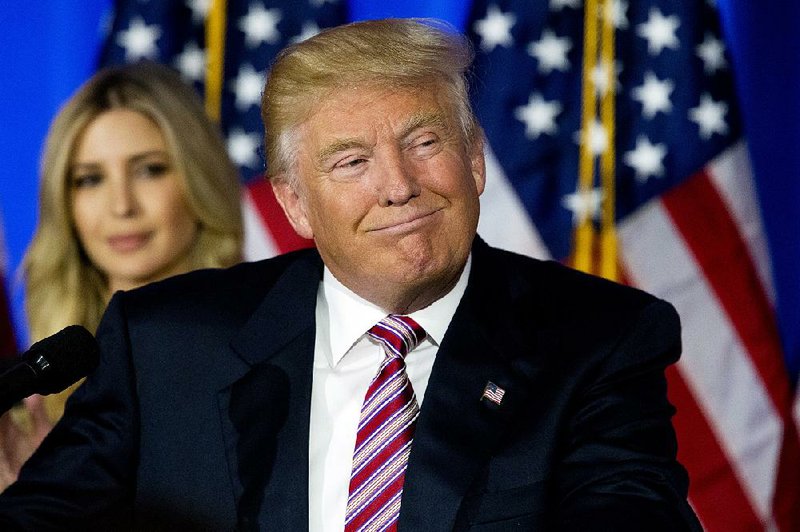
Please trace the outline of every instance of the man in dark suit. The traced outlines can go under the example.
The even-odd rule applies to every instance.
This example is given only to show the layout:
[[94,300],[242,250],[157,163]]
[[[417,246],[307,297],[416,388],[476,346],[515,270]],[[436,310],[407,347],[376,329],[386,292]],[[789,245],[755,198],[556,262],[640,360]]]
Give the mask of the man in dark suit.
[[679,323],[673,308],[649,295],[567,269],[491,248],[475,236],[485,176],[482,137],[469,105],[464,76],[472,58],[463,38],[428,22],[374,21],[335,28],[283,51],[270,72],[263,101],[269,176],[278,199],[297,233],[315,240],[316,248],[226,270],[195,272],[113,297],[97,335],[103,355],[100,367],[71,398],[64,417],[0,500],[0,528],[30,530],[60,529],[353,530],[694,530],[700,528],[686,501],[687,476],[675,459],[676,446],[663,371],[679,357]]

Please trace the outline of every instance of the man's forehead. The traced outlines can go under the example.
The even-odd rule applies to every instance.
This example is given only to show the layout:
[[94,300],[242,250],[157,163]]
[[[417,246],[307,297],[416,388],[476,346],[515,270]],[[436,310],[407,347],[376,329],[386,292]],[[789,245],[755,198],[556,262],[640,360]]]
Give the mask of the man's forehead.
[[359,137],[381,129],[392,131],[395,136],[403,136],[418,128],[427,127],[446,129],[452,119],[439,94],[430,89],[362,88],[352,90],[339,90],[333,93],[314,110],[304,124],[306,130],[323,137]]

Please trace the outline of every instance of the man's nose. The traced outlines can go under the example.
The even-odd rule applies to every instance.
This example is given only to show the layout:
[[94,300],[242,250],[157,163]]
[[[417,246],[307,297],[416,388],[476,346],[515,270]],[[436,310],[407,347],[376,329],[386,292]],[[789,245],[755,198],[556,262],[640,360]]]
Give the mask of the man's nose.
[[403,205],[412,198],[420,194],[420,187],[416,168],[404,155],[402,150],[394,150],[385,154],[379,169],[378,182],[379,201],[381,206]]

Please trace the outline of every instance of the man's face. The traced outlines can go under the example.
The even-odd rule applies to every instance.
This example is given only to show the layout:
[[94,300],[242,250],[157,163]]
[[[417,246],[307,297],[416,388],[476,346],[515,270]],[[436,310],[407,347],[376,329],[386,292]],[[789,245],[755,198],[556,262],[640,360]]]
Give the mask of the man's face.
[[298,234],[313,239],[324,261],[336,278],[359,295],[391,312],[411,312],[429,304],[452,288],[465,263],[476,230],[479,213],[479,195],[483,192],[485,175],[482,142],[464,143],[452,110],[434,89],[393,89],[364,87],[335,90],[300,127],[295,187],[280,179],[274,181],[275,192]]

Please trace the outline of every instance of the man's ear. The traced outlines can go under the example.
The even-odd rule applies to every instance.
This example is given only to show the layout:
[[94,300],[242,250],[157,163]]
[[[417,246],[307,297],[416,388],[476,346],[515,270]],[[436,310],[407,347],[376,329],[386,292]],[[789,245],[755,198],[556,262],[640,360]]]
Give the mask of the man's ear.
[[485,188],[486,172],[484,149],[484,139],[483,130],[479,128],[479,130],[474,134],[474,138],[470,144],[469,149],[469,153],[472,175],[475,182],[478,195],[482,194]]
[[313,232],[306,213],[304,201],[297,192],[296,187],[291,184],[289,178],[284,175],[277,175],[270,178],[274,194],[276,198],[293,228],[299,236],[308,239],[313,239]]

